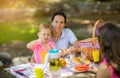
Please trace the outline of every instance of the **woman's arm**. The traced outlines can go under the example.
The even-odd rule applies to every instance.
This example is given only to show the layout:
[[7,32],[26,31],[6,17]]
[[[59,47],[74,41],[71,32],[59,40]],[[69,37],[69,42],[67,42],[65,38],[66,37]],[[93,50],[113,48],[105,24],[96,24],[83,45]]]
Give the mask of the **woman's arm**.
[[79,47],[79,45],[78,41],[75,41],[71,44],[75,47]]
[[70,48],[72,47],[68,47],[72,50],[69,52],[74,52],[75,54],[75,55],[79,56],[81,51],[81,47],[79,45],[79,41],[78,40],[74,41],[71,45],[74,47]]
[[76,53],[80,52],[81,48],[80,50],[79,42],[77,38],[71,29],[67,28],[69,29],[66,29],[67,33],[66,37],[67,36],[69,41],[72,46],[74,46],[74,47],[72,52],[76,52]]
[[66,49],[62,49],[60,50],[61,52],[60,51],[61,54],[59,55],[63,56],[70,53],[71,52],[75,53],[76,55],[76,53],[81,51],[81,48],[79,47],[70,46],[70,47]]

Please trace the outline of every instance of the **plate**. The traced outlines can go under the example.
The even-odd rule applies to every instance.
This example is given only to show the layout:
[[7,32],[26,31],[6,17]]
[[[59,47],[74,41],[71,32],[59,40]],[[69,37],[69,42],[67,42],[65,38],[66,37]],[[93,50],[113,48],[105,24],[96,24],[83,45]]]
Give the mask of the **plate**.
[[73,60],[76,64],[82,64],[80,65],[87,64],[91,64],[91,61],[89,59],[85,58],[83,63],[83,59],[80,55],[79,57],[74,57]]
[[73,72],[81,72],[82,73],[83,72],[87,72],[89,70],[82,70],[80,71],[76,70],[74,67],[69,69]]
[[70,68],[71,71],[76,72],[87,72],[89,69],[89,65],[88,64],[84,65],[79,64],[79,65],[74,66],[76,67]]

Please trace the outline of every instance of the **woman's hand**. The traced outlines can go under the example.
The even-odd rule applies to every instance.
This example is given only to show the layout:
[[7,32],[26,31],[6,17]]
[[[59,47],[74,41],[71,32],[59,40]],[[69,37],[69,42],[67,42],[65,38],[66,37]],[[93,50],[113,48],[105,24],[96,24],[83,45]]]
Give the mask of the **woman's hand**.
[[74,52],[75,54],[79,51],[81,51],[81,48],[77,48],[72,46],[73,47],[70,47],[66,49],[61,49],[60,55],[63,56],[70,53],[70,52]]
[[61,49],[60,56],[63,56],[70,53],[70,49]]

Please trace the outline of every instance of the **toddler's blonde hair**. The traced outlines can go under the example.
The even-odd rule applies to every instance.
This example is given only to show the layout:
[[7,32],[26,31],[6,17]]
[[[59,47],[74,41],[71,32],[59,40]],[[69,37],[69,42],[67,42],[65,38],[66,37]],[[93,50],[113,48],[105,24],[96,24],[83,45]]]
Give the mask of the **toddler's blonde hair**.
[[50,25],[43,23],[42,22],[39,26],[39,31],[41,31],[41,29],[50,29],[51,31],[51,29]]

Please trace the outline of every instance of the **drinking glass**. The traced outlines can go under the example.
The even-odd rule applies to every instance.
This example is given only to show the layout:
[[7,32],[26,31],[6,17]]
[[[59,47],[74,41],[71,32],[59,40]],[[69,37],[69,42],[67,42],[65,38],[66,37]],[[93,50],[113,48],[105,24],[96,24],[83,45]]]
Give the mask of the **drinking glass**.
[[75,56],[75,52],[72,52],[73,47],[69,47],[70,51],[68,55],[70,57],[68,58],[70,67],[74,67],[75,65],[75,61],[74,63],[73,59]]
[[47,52],[43,52],[41,53],[42,59],[42,64],[44,64],[45,60],[45,59]]
[[94,63],[95,62],[99,62],[99,50],[95,50],[92,52],[93,58]]
[[36,76],[36,78],[44,78],[44,71],[39,67],[34,67],[34,71]]
[[81,59],[82,63],[85,63],[86,55],[85,53],[81,52],[82,60]]

